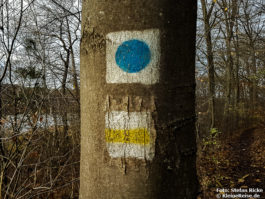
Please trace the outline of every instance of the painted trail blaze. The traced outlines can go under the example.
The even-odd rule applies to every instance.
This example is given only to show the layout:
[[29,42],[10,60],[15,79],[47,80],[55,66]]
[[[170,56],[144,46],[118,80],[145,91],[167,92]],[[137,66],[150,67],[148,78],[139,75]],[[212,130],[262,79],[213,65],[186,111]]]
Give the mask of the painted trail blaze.
[[148,128],[138,128],[136,129],[118,129],[120,130],[112,129],[105,129],[106,137],[106,142],[113,143],[128,143],[139,144],[143,145],[150,144],[150,134],[147,129]]
[[154,154],[155,131],[150,112],[131,112],[129,113],[125,111],[112,111],[106,113],[105,118],[105,134],[107,149],[111,157],[132,157],[142,159],[147,159],[151,160],[153,158]]
[[160,51],[160,33],[158,29],[146,29],[148,30],[136,31],[127,31],[111,32],[106,35],[106,83],[129,83],[154,84],[159,82]]
[[151,54],[150,50],[148,46],[145,42],[138,40],[132,39],[134,40],[130,40],[123,42],[118,48],[115,57],[117,65],[124,71],[130,73],[136,73],[144,69],[149,64],[151,56]]

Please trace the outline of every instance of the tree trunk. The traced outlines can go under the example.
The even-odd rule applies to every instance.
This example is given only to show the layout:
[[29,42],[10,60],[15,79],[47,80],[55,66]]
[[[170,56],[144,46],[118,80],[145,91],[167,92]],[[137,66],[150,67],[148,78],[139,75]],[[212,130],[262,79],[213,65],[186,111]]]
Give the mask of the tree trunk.
[[70,54],[70,50],[66,50],[67,54],[65,61],[61,55],[61,58],[64,63],[64,71],[62,83],[62,97],[64,98],[63,101],[64,102],[62,108],[62,115],[63,129],[64,135],[65,137],[68,133],[68,125],[67,110],[66,105],[67,107],[68,101],[66,93],[66,86],[68,74],[69,66]]
[[[68,39],[70,45],[69,46],[70,55],[71,59],[72,68],[73,84],[75,92],[75,96],[76,100],[77,101],[79,106],[78,107],[80,106],[80,94],[78,82],[78,78],[76,66],[75,59],[74,50],[73,46],[76,40],[75,38],[73,42],[72,39],[71,30],[70,28],[68,18],[66,18],[67,25]],[[80,108],[78,108],[78,112],[79,113],[80,113]],[[78,118],[79,116],[79,114],[78,114]]]
[[83,10],[81,54],[81,173],[80,198],[109,199],[195,199],[197,193],[195,125],[195,45],[196,23],[196,1],[190,0],[185,1],[165,0],[102,1],[88,0],[83,2]]
[[214,128],[215,124],[215,79],[214,75],[215,71],[213,57],[212,42],[211,35],[210,18],[214,3],[213,5],[212,3],[212,8],[211,6],[209,13],[207,10],[206,4],[205,0],[201,0],[202,8],[203,12],[204,28],[204,35],[206,40],[207,52],[207,61],[208,65],[209,89],[210,100],[209,103],[209,108],[211,115],[211,128]]
[[[234,106],[236,111],[235,114],[235,127],[238,128],[239,126],[240,117],[239,119],[240,106],[239,107],[240,100],[240,79],[239,74],[240,60],[239,49],[239,45],[238,34],[237,36],[236,34],[234,43],[235,49],[235,78],[234,93],[235,97],[234,102]],[[238,25],[236,26],[238,27]],[[238,28],[236,29],[238,30]]]
[[231,114],[231,108],[234,112],[233,101],[234,103],[234,92],[233,94],[235,84],[234,71],[234,61],[232,55],[232,48],[233,30],[235,23],[236,15],[238,12],[238,5],[236,0],[232,0],[230,10],[226,10],[225,8],[229,8],[226,6],[229,5],[226,1],[223,1],[223,5],[222,8],[225,19],[225,24],[226,36],[225,40],[226,46],[226,55],[227,59],[226,68],[226,92],[225,96],[224,119],[226,124],[228,124],[226,130],[230,130],[233,128],[234,122],[234,116],[232,112]]
[[252,114],[254,114],[256,106],[257,100],[257,78],[256,80],[257,71],[255,49],[253,42],[251,42],[251,54],[252,64],[251,62],[252,66],[252,92],[250,96],[252,97],[251,100],[251,110]]

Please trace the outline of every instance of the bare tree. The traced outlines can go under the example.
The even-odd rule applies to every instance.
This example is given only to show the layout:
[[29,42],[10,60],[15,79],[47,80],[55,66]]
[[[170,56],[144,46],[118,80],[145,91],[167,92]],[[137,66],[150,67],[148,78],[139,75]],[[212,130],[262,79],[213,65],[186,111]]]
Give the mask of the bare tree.
[[[0,36],[2,44],[0,48],[1,80],[1,133],[0,141],[1,175],[0,182],[1,192],[1,198],[32,198],[56,195],[63,197],[70,196],[74,199],[78,192],[79,164],[79,81],[78,58],[79,54],[78,47],[80,39],[80,1],[59,2],[55,1],[36,1],[5,1],[1,9],[1,28]],[[68,117],[64,125],[62,121],[62,112]],[[78,117],[72,118],[67,115],[77,115]],[[59,29],[61,29],[61,34],[57,35]]]

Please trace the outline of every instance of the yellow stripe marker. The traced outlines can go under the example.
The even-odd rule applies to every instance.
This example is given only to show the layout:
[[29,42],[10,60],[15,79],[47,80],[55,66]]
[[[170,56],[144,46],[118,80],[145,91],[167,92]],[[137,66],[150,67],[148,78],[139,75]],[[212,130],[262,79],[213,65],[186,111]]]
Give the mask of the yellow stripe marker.
[[112,129],[106,128],[105,130],[106,138],[106,142],[111,143],[127,143],[145,145],[150,144],[150,132],[148,132],[147,128],[126,129]]
[[155,152],[155,133],[153,120],[150,112],[137,112],[115,111],[106,112],[105,119],[105,140],[107,149],[110,157],[115,158],[123,157],[130,158],[128,157],[134,158],[152,160],[154,156]]

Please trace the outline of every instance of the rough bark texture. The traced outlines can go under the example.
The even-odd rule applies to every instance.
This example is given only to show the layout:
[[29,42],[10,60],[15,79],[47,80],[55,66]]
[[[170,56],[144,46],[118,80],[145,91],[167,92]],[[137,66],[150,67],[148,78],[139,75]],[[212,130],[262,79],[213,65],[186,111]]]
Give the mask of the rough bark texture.
[[[197,187],[197,181],[195,160],[196,156],[196,146],[194,126],[195,118],[195,98],[194,94],[195,88],[194,74],[195,56],[196,1],[192,0],[183,1],[179,0],[125,0],[121,1],[115,0],[107,1],[83,0],[81,56],[81,171],[80,199],[87,199],[173,199],[196,199]],[[161,50],[159,77],[159,83],[148,85],[137,83],[106,83],[106,35],[111,32],[122,31],[140,31],[153,28],[160,30],[160,46]],[[105,131],[105,114],[110,111],[142,112],[147,111],[151,112],[156,134],[155,143],[155,157],[151,160],[126,157],[114,158],[109,155],[106,144]]]

